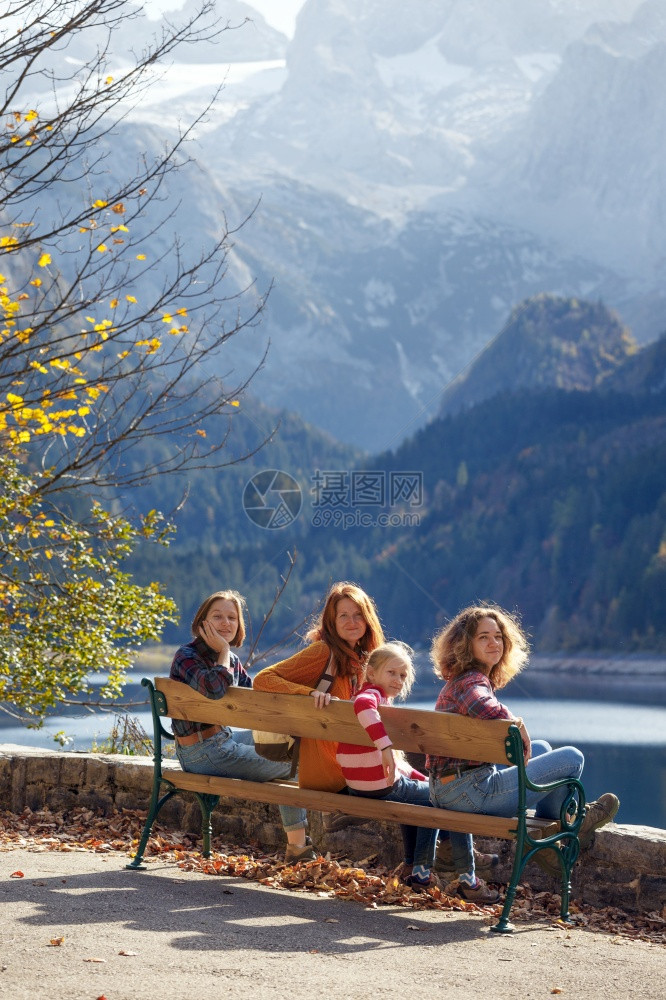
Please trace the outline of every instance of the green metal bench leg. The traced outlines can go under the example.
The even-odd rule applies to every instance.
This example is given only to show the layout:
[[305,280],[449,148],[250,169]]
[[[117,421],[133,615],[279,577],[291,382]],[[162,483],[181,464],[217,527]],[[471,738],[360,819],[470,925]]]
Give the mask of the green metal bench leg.
[[204,858],[209,858],[211,854],[211,846],[212,828],[211,819],[212,813],[219,801],[219,796],[213,795],[206,793],[199,793],[195,792],[196,797],[199,802],[202,816],[202,854]]
[[125,866],[127,869],[142,870],[146,867],[142,862],[143,857],[153,824],[163,805],[176,793],[177,789],[172,789],[158,800],[154,789],[149,810],[144,827],[142,835],[135,857],[130,863]]
[[508,934],[513,932],[515,928],[509,920],[509,915],[515,899],[518,885],[523,871],[531,855],[525,851],[526,836],[519,831],[516,841],[515,853],[511,879],[506,893],[504,905],[498,923],[490,928],[491,932],[501,934]]

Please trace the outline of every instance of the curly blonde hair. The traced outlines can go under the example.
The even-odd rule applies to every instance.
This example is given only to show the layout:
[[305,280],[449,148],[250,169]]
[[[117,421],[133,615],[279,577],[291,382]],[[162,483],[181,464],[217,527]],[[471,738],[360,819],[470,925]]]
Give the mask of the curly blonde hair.
[[473,668],[475,664],[472,648],[472,641],[476,635],[481,619],[488,618],[494,620],[502,634],[503,642],[503,651],[501,659],[488,675],[493,689],[501,689],[526,665],[530,650],[528,639],[517,616],[495,605],[475,605],[464,609],[433,638],[430,654],[435,674],[443,680],[452,679]]

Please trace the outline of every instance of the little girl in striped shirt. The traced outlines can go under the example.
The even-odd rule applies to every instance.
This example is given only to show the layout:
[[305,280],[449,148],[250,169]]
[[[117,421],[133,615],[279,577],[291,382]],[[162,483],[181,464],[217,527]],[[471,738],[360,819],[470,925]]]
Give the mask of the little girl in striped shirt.
[[[338,743],[337,760],[342,770],[350,794],[427,806],[431,805],[428,781],[424,775],[410,766],[400,751],[393,750],[378,710],[381,705],[390,705],[394,698],[407,698],[415,678],[412,651],[405,643],[394,641],[378,646],[370,655],[366,664],[366,681],[353,698],[357,718],[373,742],[375,747]],[[437,877],[431,870],[434,864],[438,833],[436,829],[401,825],[405,855],[401,876],[406,884],[419,891],[439,885]],[[475,875],[472,857],[472,840],[471,835],[441,831],[441,836],[450,838],[454,858],[465,859],[458,862],[460,882],[465,881],[472,898],[481,904],[496,903],[500,894]]]
[[[394,698],[405,698],[411,689],[415,675],[410,648],[401,642],[391,642],[380,646],[371,653],[366,663],[366,681],[353,698],[355,712],[359,721],[374,743],[374,747],[345,743],[338,744],[337,760],[342,770],[350,794],[426,806],[430,805],[429,787],[424,775],[409,766],[400,751],[393,750],[378,710],[381,705],[391,704]],[[431,872],[434,862],[438,830],[401,825],[405,854],[403,871],[412,868],[403,881],[417,890],[438,885],[437,877]]]

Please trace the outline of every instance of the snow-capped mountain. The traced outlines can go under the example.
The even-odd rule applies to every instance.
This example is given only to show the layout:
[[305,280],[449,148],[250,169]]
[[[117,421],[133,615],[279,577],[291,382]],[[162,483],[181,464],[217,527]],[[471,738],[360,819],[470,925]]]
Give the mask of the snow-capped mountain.
[[[664,48],[666,36],[661,0],[574,0],[422,0],[305,0],[291,42],[238,0],[217,0],[217,23],[240,26],[178,58],[196,60],[171,67],[157,89],[131,112],[131,149],[146,126],[153,137],[199,110],[214,84],[226,77],[225,89],[191,150],[195,171],[170,175],[164,188],[180,238],[195,247],[202,234],[221,230],[225,204],[234,219],[254,213],[234,238],[227,291],[231,294],[256,280],[259,289],[275,281],[260,328],[230,342],[223,369],[249,370],[270,341],[268,360],[253,386],[269,405],[290,407],[340,438],[373,450],[389,447],[437,411],[442,390],[501,329],[515,304],[540,292],[602,301],[616,310],[642,343],[663,331],[662,273],[664,265]],[[130,25],[135,44],[160,24],[140,17]],[[126,167],[122,143],[116,143],[112,170]]]

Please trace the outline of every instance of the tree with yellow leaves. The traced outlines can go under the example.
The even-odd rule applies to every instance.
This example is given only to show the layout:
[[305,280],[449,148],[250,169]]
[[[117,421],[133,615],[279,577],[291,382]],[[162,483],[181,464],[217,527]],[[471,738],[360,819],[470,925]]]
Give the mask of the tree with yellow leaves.
[[[157,63],[177,46],[215,37],[214,4],[208,0],[180,26],[171,26],[128,65],[113,58],[112,39],[141,10],[125,0],[13,0],[0,18],[0,433],[3,488],[0,511],[0,708],[38,726],[52,705],[87,695],[91,670],[109,672],[104,697],[116,697],[136,646],[157,635],[176,610],[157,584],[139,588],[120,566],[142,538],[166,544],[172,528],[158,510],[139,517],[117,507],[117,494],[156,475],[231,462],[224,449],[246,379],[230,388],[209,375],[212,361],[226,342],[259,319],[264,298],[223,294],[231,237],[226,229],[190,260],[177,240],[157,240],[170,215],[160,199],[165,177],[184,163],[183,146],[194,126],[178,133],[156,156],[142,153],[135,167],[119,180],[109,169],[105,151],[131,101],[137,102]],[[154,445],[151,462],[138,457],[140,442]]]

